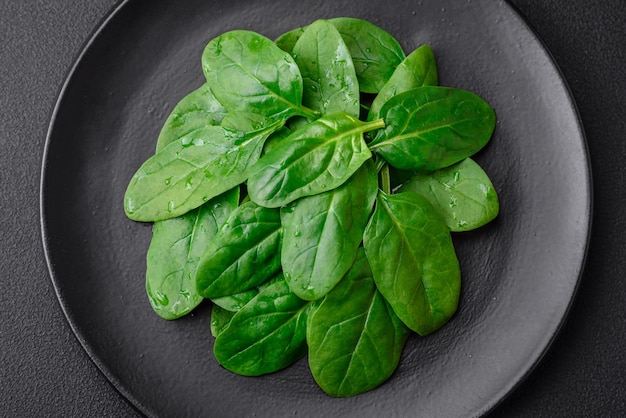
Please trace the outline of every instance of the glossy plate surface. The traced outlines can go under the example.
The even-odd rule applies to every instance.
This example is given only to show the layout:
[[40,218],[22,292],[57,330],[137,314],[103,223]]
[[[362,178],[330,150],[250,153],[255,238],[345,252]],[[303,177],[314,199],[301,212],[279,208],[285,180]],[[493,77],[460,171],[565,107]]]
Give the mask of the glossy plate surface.
[[[373,416],[412,416],[433,417],[478,416],[493,408],[532,369],[553,340],[569,309],[584,264],[590,226],[591,198],[590,173],[584,136],[571,95],[549,54],[523,20],[506,2],[489,0],[351,1],[305,2],[219,1],[189,0],[184,2],[131,0],[121,4],[100,26],[79,58],[64,87],[52,119],[42,171],[42,228],[51,276],[67,318],[83,346],[105,375],[138,409],[151,416]],[[199,58],[207,41],[231,29],[251,29],[272,38],[315,19],[340,16],[362,17],[386,29],[398,39],[408,53],[425,42],[432,46],[439,66],[441,85],[467,89],[485,98],[496,110],[498,121],[492,142],[475,158],[492,178],[501,200],[501,216],[485,228],[454,237],[463,273],[461,309],[449,324],[430,337],[411,337],[395,375],[379,389],[346,400],[325,396],[312,379],[305,359],[281,372],[259,378],[239,377],[221,368],[213,357],[209,304],[202,305],[192,316],[167,323],[152,312],[144,290],[145,256],[151,235],[151,225],[130,222],[123,214],[122,197],[130,177],[154,149],[160,126],[178,100],[204,82]]]

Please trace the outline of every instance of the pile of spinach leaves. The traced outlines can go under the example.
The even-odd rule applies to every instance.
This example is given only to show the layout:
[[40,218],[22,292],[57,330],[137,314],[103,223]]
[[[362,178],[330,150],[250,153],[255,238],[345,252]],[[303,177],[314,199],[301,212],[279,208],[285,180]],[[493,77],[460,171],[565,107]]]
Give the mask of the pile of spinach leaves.
[[157,141],[156,153],[141,166],[131,180],[124,198],[125,214],[134,221],[154,222],[153,237],[147,253],[146,288],[153,309],[164,319],[174,319],[187,314],[206,298],[213,301],[211,331],[215,337],[214,355],[225,368],[243,375],[259,375],[280,370],[306,355],[315,381],[329,396],[349,397],[377,387],[394,372],[410,330],[426,336],[444,325],[456,311],[460,292],[460,271],[450,232],[474,230],[495,218],[500,207],[492,183],[482,169],[469,157],[487,145],[495,126],[495,112],[483,99],[468,91],[439,86],[433,50],[426,44],[406,56],[400,44],[388,33],[369,22],[352,18],[320,20],[282,35],[275,42],[252,31],[235,30],[210,40],[201,56],[206,83],[180,100],[165,123]]

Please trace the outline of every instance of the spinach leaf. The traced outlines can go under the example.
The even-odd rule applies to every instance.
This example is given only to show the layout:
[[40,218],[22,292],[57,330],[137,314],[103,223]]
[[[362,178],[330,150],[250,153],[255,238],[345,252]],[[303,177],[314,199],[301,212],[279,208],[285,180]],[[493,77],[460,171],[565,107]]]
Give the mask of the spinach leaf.
[[283,140],[289,136],[293,132],[288,128],[283,126],[282,128],[274,132],[266,141],[263,148],[262,155],[267,153],[276,146]]
[[233,316],[234,316],[235,312],[225,309],[217,305],[212,305],[211,316],[210,330],[213,337],[217,337],[221,332],[229,326]]
[[213,126],[195,130],[160,150],[143,164],[132,178],[126,191],[124,199],[126,215],[131,219],[138,221],[155,221],[176,217],[198,207],[212,198],[246,181],[248,168],[258,160],[264,143],[268,136],[282,125],[277,122],[261,130],[248,133],[230,131],[223,128]]
[[364,236],[364,247],[378,289],[388,302],[401,320],[411,329],[421,335],[430,334],[445,324],[456,310],[460,291],[460,269],[448,228],[439,215],[426,198],[411,192],[389,195],[379,190],[375,211],[366,228]]
[[239,310],[252,299],[258,294],[258,288],[254,288],[230,295],[214,298],[210,299],[214,304],[226,310],[230,311],[235,312]]
[[316,194],[331,190],[343,184],[372,155],[362,137],[365,132],[382,127],[382,121],[363,122],[344,112],[325,116],[297,130],[266,154],[251,168],[248,183],[248,191],[251,199],[260,205],[268,207],[281,207],[301,197]]
[[301,300],[291,292],[285,281],[281,280],[265,288],[253,299],[234,315],[228,327],[218,334],[214,346],[214,354],[219,363],[228,370],[245,376],[255,376],[274,372],[290,365],[306,354],[306,327],[308,302]]
[[[405,57],[404,51],[396,39],[383,29],[365,20],[354,18],[334,18],[328,20],[340,33],[349,50],[354,64],[360,91],[364,93],[378,93],[391,76],[395,69]],[[287,32],[277,38],[276,43],[281,49],[289,53],[293,53],[297,40],[306,32],[307,27],[302,27]]]
[[280,257],[281,235],[280,212],[274,209],[270,209],[259,206],[253,202],[246,202],[233,211],[220,232],[207,248],[198,265],[196,276],[196,284],[199,294],[206,298],[216,298],[230,295],[248,290],[261,284],[279,272],[280,268]]
[[278,37],[275,41],[275,43],[279,48],[288,53],[291,54],[297,42],[304,32],[307,27],[298,27],[283,34]]
[[[149,301],[156,313],[164,319],[171,320],[183,316],[195,308],[204,299],[196,292],[195,279],[195,270],[200,257],[208,243],[220,228],[232,210],[238,206],[239,196],[239,187],[235,187],[201,206],[178,217],[155,222],[151,242],[147,253],[146,278],[146,289]],[[226,113],[225,109],[219,104],[206,83],[181,100],[176,106],[164,124],[157,142],[157,152],[190,132],[209,126],[218,125]]]
[[319,307],[310,314],[307,330],[307,341],[309,348],[309,365],[314,378],[320,387],[328,394],[335,397],[344,397],[353,396],[375,388],[387,380],[396,368],[409,331],[398,318],[377,290],[366,258],[361,247],[354,264],[343,280],[323,299]]
[[239,187],[236,187],[183,216],[154,223],[153,236],[147,253],[146,288],[150,303],[157,314],[168,320],[175,319],[186,314],[196,307],[203,299],[196,290],[195,276],[197,264],[206,247],[214,237],[232,211],[238,206],[239,196]]
[[206,45],[202,57],[202,67],[209,86],[221,104],[229,111],[241,111],[257,113],[276,120],[284,120],[296,114],[315,118],[315,113],[302,107],[302,78],[298,67],[291,56],[279,48],[269,39],[252,31],[234,30],[223,34],[212,40]]
[[493,110],[483,99],[468,91],[444,87],[425,86],[399,94],[388,100],[383,106],[380,113],[385,122],[385,129],[381,130],[370,144],[371,151],[380,155],[394,167],[406,170],[433,170],[446,167],[472,155],[483,147],[488,142],[495,127],[495,115]]
[[157,150],[180,138],[194,130],[205,127],[219,125],[227,112],[226,110],[217,100],[206,82],[202,86],[190,93],[178,102],[166,120],[160,132],[157,142]]
[[224,309],[234,312],[238,311],[257,295],[264,288],[280,280],[284,280],[284,275],[281,273],[253,288],[234,294],[210,299],[214,304],[219,306]]
[[349,50],[336,28],[328,22],[323,20],[318,20],[307,27],[293,49],[293,57],[300,70],[303,80],[304,95],[303,100],[304,105],[323,114],[342,112],[358,117],[360,112],[359,99],[359,84]]
[[306,118],[297,116],[292,118],[286,124],[291,131],[295,131],[301,128],[302,128],[312,122],[313,121]]
[[244,132],[252,132],[261,130],[272,125],[273,121],[263,115],[255,113],[242,111],[237,111],[226,114],[222,121],[221,126],[225,129],[239,133]]
[[366,93],[378,93],[391,76],[395,69],[405,57],[405,53],[396,39],[383,29],[367,21],[360,19],[343,17],[329,20],[339,31],[350,51],[359,81],[360,91]]
[[384,103],[391,98],[396,95],[413,89],[419,87],[438,84],[438,73],[435,59],[430,45],[423,45],[406,57],[398,66],[372,102],[368,115],[368,120],[374,120],[380,118],[380,110]]
[[399,188],[399,192],[412,191],[420,194],[428,199],[439,212],[451,231],[459,232],[472,230],[482,226],[493,220],[499,212],[499,202],[498,197],[491,181],[482,168],[470,158],[446,168],[429,173],[416,174],[412,179]]
[[338,188],[324,193],[302,198],[281,209],[281,222],[283,226],[283,241],[281,259],[283,271],[290,287],[297,296],[306,300],[316,300],[328,293],[341,279],[351,266],[361,243],[365,226],[373,208],[378,188],[377,175],[373,162],[369,161],[358,170],[351,178]]

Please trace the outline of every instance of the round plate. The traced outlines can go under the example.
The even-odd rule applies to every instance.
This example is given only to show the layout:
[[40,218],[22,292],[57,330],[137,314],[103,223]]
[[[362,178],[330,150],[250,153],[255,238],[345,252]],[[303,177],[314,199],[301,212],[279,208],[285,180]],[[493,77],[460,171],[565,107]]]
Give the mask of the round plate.
[[[572,97],[548,52],[519,15],[506,2],[489,0],[352,1],[304,2],[220,1],[190,0],[183,2],[130,0],[117,7],[88,42],[63,88],[51,123],[43,166],[41,196],[43,236],[51,275],[61,304],[78,338],[103,373],[138,409],[151,416],[401,416],[448,417],[481,415],[495,406],[523,379],[546,351],[565,318],[583,268],[590,227],[591,189],[586,142]],[[464,278],[460,310],[447,326],[425,339],[414,335],[406,345],[399,367],[389,381],[373,391],[346,400],[327,397],[314,383],[305,359],[278,373],[256,378],[238,376],[221,368],[213,358],[209,303],[200,306],[194,314],[176,321],[166,322],[153,313],[144,291],[145,258],[152,226],[129,221],[123,213],[123,194],[131,177],[143,161],[152,154],[161,125],[177,101],[204,82],[199,58],[205,45],[212,38],[231,29],[251,29],[273,38],[288,30],[320,18],[347,16],[365,18],[394,34],[408,53],[425,42],[433,47],[440,71],[440,84],[470,90],[487,100],[496,110],[498,121],[492,141],[476,158],[490,176],[501,198],[500,218],[480,230],[454,236]]]

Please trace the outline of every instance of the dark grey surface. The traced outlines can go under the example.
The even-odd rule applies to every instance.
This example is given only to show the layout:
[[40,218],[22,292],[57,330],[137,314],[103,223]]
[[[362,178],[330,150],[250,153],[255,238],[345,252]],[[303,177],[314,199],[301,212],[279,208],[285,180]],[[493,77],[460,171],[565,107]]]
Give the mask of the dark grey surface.
[[[113,2],[5,2],[0,3],[0,33],[4,48],[0,49],[1,97],[4,111],[0,116],[2,130],[1,167],[3,245],[0,249],[3,319],[1,323],[0,384],[3,402],[2,413],[7,416],[132,416],[134,412],[94,367],[69,329],[47,276],[39,235],[38,206],[39,169],[48,121],[58,91],[82,43]],[[594,223],[588,267],[569,319],[553,347],[535,371],[493,415],[498,416],[619,416],[625,413],[623,336],[626,332],[624,299],[626,286],[621,274],[624,268],[621,256],[625,247],[621,232],[624,195],[623,161],[624,155],[622,106],[625,89],[624,73],[620,71],[626,61],[623,47],[626,43],[624,2],[515,1],[546,42],[561,67],[577,101],[587,133],[594,172],[595,202]]]

